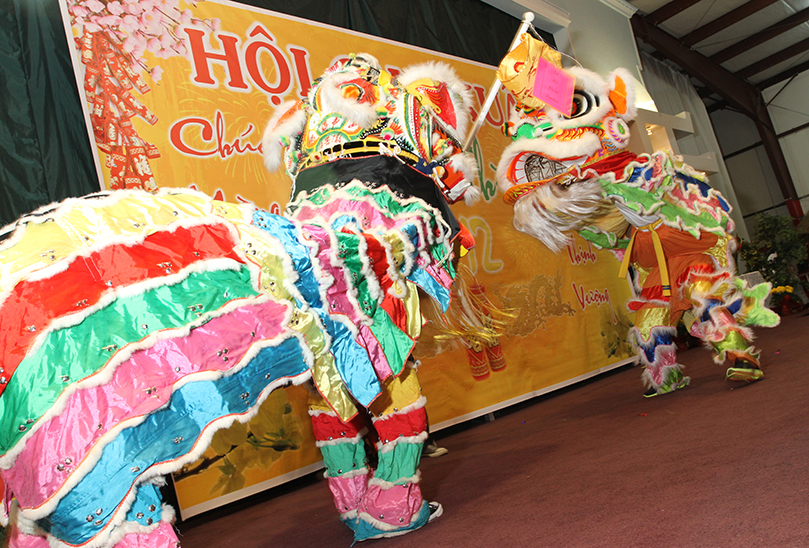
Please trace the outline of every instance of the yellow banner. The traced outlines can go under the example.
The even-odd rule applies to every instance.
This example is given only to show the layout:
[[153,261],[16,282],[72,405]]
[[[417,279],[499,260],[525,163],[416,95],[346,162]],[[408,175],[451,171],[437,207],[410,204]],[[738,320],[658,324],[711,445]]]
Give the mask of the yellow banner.
[[[142,9],[129,5],[122,13],[93,12],[73,1],[63,0],[66,25],[76,42],[76,77],[85,94],[89,132],[95,143],[105,188],[192,187],[222,200],[250,202],[278,214],[288,199],[292,182],[283,174],[268,174],[261,159],[261,136],[275,105],[304,96],[314,78],[335,62],[353,52],[370,52],[393,74],[413,63],[438,60],[450,63],[461,78],[471,83],[479,106],[483,102],[496,68],[429,51],[267,11],[218,0],[179,2],[177,9]],[[555,256],[535,240],[512,229],[512,210],[495,191],[494,168],[508,141],[500,130],[515,99],[502,90],[474,144],[484,202],[470,209],[461,203],[453,209],[476,237],[478,245],[465,259],[491,301],[515,311],[515,322],[498,346],[490,348],[440,347],[433,343],[422,345],[420,376],[434,429],[484,413],[583,377],[626,359],[630,354],[624,340],[631,320],[623,310],[628,294],[627,282],[617,278],[618,264],[609,253],[597,251],[578,238],[565,252]],[[204,457],[173,476],[183,518],[251,494],[319,468],[320,462],[306,410],[306,389],[299,387],[274,392],[251,422],[217,433]]]

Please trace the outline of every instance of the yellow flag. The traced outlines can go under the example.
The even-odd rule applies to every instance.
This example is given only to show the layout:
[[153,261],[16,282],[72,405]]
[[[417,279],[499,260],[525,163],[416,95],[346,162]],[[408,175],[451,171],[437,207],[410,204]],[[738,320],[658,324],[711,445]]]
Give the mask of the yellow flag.
[[542,101],[533,96],[532,92],[535,80],[538,60],[543,58],[552,63],[557,67],[561,69],[561,54],[545,43],[532,37],[527,33],[523,33],[520,37],[520,43],[504,57],[499,66],[497,73],[497,77],[508,90],[513,93],[522,104],[531,108],[540,108],[545,105]]

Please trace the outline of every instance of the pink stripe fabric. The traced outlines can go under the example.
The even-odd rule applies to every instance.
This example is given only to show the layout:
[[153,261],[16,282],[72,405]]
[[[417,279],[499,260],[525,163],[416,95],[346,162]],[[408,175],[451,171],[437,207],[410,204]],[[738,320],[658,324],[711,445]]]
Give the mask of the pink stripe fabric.
[[381,346],[377,339],[368,326],[364,325],[358,325],[359,333],[358,342],[366,349],[374,367],[377,376],[380,381],[383,381],[393,374],[393,372]]
[[328,485],[334,497],[334,502],[338,511],[342,514],[358,509],[361,500],[367,488],[368,478],[368,474],[362,474],[349,477],[336,476],[338,477],[328,477]]
[[167,403],[172,394],[175,383],[184,377],[195,373],[227,371],[237,365],[253,344],[264,339],[273,340],[283,333],[287,307],[274,301],[243,306],[191,331],[188,337],[160,340],[153,347],[136,352],[116,369],[110,381],[104,385],[77,391],[70,395],[62,413],[44,423],[29,439],[12,467],[4,472],[7,488],[15,494],[22,508],[36,508],[49,501],[93,450],[100,451],[104,444],[102,437],[121,422],[149,414]]
[[677,365],[676,358],[676,347],[673,345],[660,345],[655,348],[655,362],[647,366],[653,382],[658,386],[662,384],[665,378],[664,371]]
[[359,336],[357,340],[367,351],[379,380],[385,380],[393,373],[381,346],[368,327],[361,323],[361,318],[354,305],[348,297],[349,286],[345,278],[343,270],[332,265],[331,259],[334,253],[330,245],[330,236],[326,230],[315,226],[307,226],[307,234],[318,247],[316,255],[321,269],[333,277],[335,282],[326,290],[328,301],[329,314],[344,314],[359,330]]
[[400,485],[394,485],[387,490],[378,485],[370,485],[364,495],[360,505],[360,519],[365,514],[376,520],[395,527],[405,527],[409,525],[412,518],[418,514],[423,503],[423,498],[418,483],[407,483]]
[[332,265],[331,260],[335,253],[330,246],[330,238],[328,233],[325,229],[314,226],[306,226],[306,233],[317,246],[316,256],[321,270],[333,277],[334,282],[326,291],[328,302],[328,310],[330,314],[343,314],[355,325],[361,321],[360,316],[348,296],[349,287],[344,275],[346,271]]
[[294,218],[299,221],[304,222],[315,220],[330,222],[334,214],[356,214],[363,230],[383,227],[388,230],[412,223],[417,219],[412,215],[405,215],[400,218],[389,217],[363,201],[335,198],[317,208],[306,204],[295,211]]
[[[161,522],[158,526],[148,533],[131,533],[126,535],[121,541],[116,544],[114,548],[176,548],[179,543],[178,538],[171,523]],[[51,548],[46,536],[28,535],[21,533],[17,527],[14,527],[9,542],[9,548]]]
[[123,540],[116,544],[114,548],[175,548],[180,545],[172,523],[163,522],[156,528],[148,533],[131,533],[125,536]]

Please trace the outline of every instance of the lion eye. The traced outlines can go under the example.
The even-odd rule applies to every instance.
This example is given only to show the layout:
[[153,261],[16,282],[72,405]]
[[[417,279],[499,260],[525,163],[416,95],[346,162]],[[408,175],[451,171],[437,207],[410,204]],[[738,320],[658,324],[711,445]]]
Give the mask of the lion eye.
[[572,110],[570,116],[566,116],[566,118],[571,119],[577,118],[585,115],[594,109],[598,107],[598,101],[597,97],[584,90],[575,90],[572,102]]

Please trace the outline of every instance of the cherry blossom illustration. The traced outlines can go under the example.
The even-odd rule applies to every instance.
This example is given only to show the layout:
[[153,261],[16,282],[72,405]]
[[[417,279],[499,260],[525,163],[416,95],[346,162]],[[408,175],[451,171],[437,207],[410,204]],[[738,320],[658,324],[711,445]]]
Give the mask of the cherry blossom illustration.
[[142,96],[150,91],[145,74],[156,84],[162,79],[163,70],[156,60],[179,56],[189,58],[189,48],[183,27],[196,27],[214,31],[222,28],[219,19],[202,19],[195,17],[192,10],[198,2],[184,2],[179,0],[66,0],[76,37],[75,41],[84,69],[84,88],[85,97],[90,106],[90,117],[95,140],[98,147],[106,156],[105,166],[110,169],[110,189],[139,188],[154,191],[157,185],[148,160],[160,156],[157,147],[141,138],[132,124],[132,119],[138,116],[153,126],[159,119],[136,95]]

